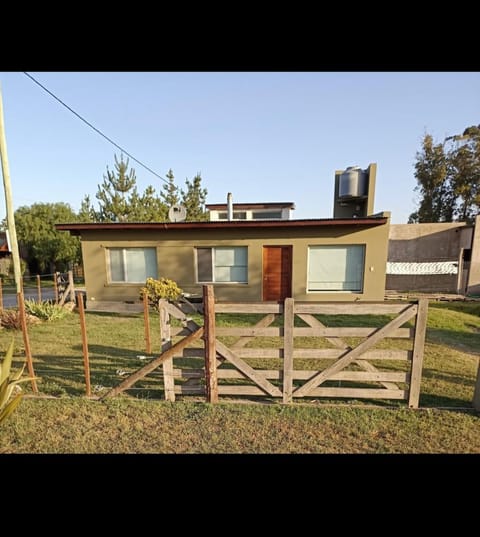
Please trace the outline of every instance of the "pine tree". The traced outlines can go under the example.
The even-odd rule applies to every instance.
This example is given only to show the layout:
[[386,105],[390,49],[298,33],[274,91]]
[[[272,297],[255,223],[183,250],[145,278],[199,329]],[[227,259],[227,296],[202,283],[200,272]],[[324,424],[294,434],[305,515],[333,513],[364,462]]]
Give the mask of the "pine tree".
[[178,205],[180,201],[179,189],[177,185],[175,185],[174,179],[174,175],[172,169],[170,169],[166,175],[168,183],[164,184],[160,196],[165,205],[169,208],[175,205]]
[[85,196],[81,203],[80,209],[78,213],[78,218],[79,222],[85,222],[83,223],[93,222],[97,222],[97,215],[95,209],[91,203],[89,194]]
[[157,194],[153,186],[149,184],[143,194],[139,195],[136,188],[134,190],[128,200],[128,203],[130,208],[129,221],[142,222],[159,222],[166,221],[168,208]]
[[107,165],[107,173],[102,184],[98,186],[96,197],[98,201],[98,211],[92,204],[88,195],[83,198],[78,215],[78,219],[83,222],[168,222],[168,210],[174,205],[183,203],[187,211],[187,219],[191,221],[206,220],[207,216],[205,209],[207,190],[202,187],[200,174],[196,175],[192,181],[186,180],[186,189],[180,189],[175,184],[173,171],[170,169],[166,176],[169,180],[163,187],[159,195],[153,186],[149,185],[143,193],[139,193],[136,183],[136,177],[134,168],[129,171],[129,160],[124,161],[122,155],[119,161],[115,154],[115,171],[110,171]]
[[207,193],[207,189],[203,188],[201,184],[202,179],[200,172],[190,182],[187,177],[185,182],[186,186],[186,189],[181,189],[181,199],[186,211],[187,216],[186,221],[204,221],[208,219],[208,216],[205,210],[205,205]]
[[124,161],[122,154],[119,161],[116,155],[114,155],[116,172],[110,171],[107,165],[107,173],[102,184],[98,186],[96,197],[99,201],[100,209],[97,215],[100,222],[124,222],[129,220],[129,215],[131,211],[131,207],[127,199],[127,194],[130,193],[134,195],[136,184],[136,176],[133,167],[128,173],[129,160]]

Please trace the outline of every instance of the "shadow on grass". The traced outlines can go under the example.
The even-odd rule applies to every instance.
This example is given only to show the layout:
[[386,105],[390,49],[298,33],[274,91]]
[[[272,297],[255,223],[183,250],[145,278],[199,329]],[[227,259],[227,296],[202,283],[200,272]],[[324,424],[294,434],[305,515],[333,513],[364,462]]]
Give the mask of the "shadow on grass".
[[432,328],[427,328],[427,340],[433,343],[442,344],[464,352],[468,352],[480,356],[480,333],[471,333],[459,332],[455,330]]
[[469,408],[473,409],[472,401],[463,399],[436,395],[434,394],[421,394],[419,404],[419,408],[451,408],[453,411],[457,408]]
[[[89,354],[91,357],[95,355],[98,357],[110,357],[118,359],[123,359],[128,360],[137,359],[136,357],[140,355],[144,355],[144,351],[141,347],[138,349],[130,349],[119,347],[115,347],[89,343],[88,348]],[[82,345],[74,345],[70,348],[81,353],[82,351]]]
[[450,383],[462,385],[467,387],[472,385],[472,382],[464,376],[457,375],[451,374],[444,372],[440,372],[436,369],[423,368],[422,373],[422,377],[430,379],[439,380]]
[[87,309],[85,311],[87,319],[96,316],[100,317],[115,318],[139,318],[139,316],[143,315],[143,312],[119,312],[97,311],[90,311]]

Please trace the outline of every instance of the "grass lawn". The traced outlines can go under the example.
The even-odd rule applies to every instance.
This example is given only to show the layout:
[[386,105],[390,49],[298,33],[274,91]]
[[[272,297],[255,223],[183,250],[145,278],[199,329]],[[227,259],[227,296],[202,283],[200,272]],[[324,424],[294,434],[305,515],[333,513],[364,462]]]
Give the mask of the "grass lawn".
[[[185,396],[173,404],[162,401],[163,391],[159,373],[155,373],[118,398],[101,402],[81,397],[84,393],[80,327],[76,312],[61,321],[39,324],[28,328],[36,373],[41,379],[38,385],[41,392],[56,399],[25,399],[17,410],[0,428],[0,453],[365,453],[480,453],[480,415],[470,410],[480,350],[480,303],[432,303],[429,310],[427,335],[419,411],[408,410],[404,401],[337,401],[306,399],[288,405],[255,403],[248,400],[208,405],[195,398]],[[104,314],[86,311],[92,385],[98,393],[121,382],[123,372],[133,372],[145,363],[143,316]],[[20,332],[0,330],[0,352],[4,353],[13,334],[18,365],[22,362],[23,340]],[[356,325],[373,323],[371,318],[352,318],[320,319],[330,326],[338,323]],[[152,348],[159,350],[158,315],[151,314]],[[220,315],[219,324],[239,324],[247,319]],[[386,319],[372,319],[380,326]]]

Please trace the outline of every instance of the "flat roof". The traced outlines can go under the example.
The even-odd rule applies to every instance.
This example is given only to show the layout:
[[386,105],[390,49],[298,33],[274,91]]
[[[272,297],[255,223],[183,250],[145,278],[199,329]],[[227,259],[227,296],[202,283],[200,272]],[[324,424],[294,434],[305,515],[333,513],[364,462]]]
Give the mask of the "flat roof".
[[[271,209],[288,208],[294,210],[296,205],[292,202],[266,202],[264,203],[233,203],[233,209],[241,210],[256,209]],[[210,210],[226,210],[229,204],[225,203],[221,203],[219,204],[206,204],[205,207]]]
[[256,228],[311,228],[327,226],[334,227],[350,226],[357,227],[372,227],[387,224],[388,217],[366,217],[362,218],[339,218],[317,219],[283,220],[279,219],[273,220],[244,220],[222,221],[182,222],[124,222],[102,223],[61,223],[54,225],[58,231],[69,231],[71,235],[78,236],[87,231],[138,230],[154,230],[158,231],[167,230],[186,230]]

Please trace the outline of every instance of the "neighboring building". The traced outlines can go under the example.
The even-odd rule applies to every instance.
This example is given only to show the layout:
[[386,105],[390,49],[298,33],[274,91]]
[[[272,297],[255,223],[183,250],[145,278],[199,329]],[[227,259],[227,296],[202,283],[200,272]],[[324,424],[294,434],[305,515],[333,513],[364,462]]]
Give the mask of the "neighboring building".
[[166,277],[175,280],[186,293],[201,295],[202,284],[214,284],[216,300],[238,302],[279,301],[291,296],[300,301],[334,301],[383,300],[385,288],[385,268],[387,259],[390,213],[381,213],[370,217],[299,220],[251,220],[191,222],[145,223],[85,223],[57,224],[56,228],[81,237],[88,309],[102,309],[102,301],[139,302],[139,291],[147,277]]
[[[269,220],[276,219],[286,220],[290,219],[291,211],[295,209],[294,203],[290,202],[279,202],[275,203],[231,203],[232,213],[230,220]],[[204,207],[209,211],[209,217],[210,221],[222,221],[229,220],[228,215],[228,204],[208,204]]]
[[9,256],[11,253],[10,249],[7,235],[6,231],[0,231],[0,258]]
[[475,224],[470,225],[462,222],[442,223],[404,224],[390,226],[386,289],[390,291],[412,291],[480,295],[480,216],[476,216]]
[[12,261],[11,257],[11,253],[8,239],[6,231],[0,231],[0,276],[4,277],[8,275],[10,271]]

